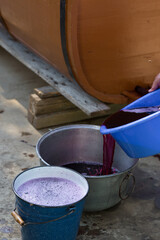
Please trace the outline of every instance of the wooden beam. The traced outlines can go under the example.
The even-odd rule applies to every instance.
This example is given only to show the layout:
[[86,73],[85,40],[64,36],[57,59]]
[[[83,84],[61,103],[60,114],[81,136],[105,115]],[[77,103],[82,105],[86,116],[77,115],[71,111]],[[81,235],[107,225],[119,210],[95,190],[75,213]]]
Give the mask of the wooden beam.
[[1,23],[0,25],[0,46],[3,48],[22,63],[31,70],[39,76],[66,98],[85,113],[89,116],[95,116],[107,112],[110,108],[105,104],[93,97],[88,94],[77,84],[75,80],[73,82],[64,76],[59,72],[52,66],[44,60],[34,53],[28,48],[11,36]]

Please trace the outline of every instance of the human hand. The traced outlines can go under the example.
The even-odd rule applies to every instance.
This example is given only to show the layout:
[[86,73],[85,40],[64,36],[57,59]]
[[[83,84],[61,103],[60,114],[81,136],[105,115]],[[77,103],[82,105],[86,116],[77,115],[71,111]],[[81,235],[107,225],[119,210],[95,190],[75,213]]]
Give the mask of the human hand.
[[150,89],[149,88],[148,92],[151,92],[155,90],[160,87],[160,72],[155,78]]

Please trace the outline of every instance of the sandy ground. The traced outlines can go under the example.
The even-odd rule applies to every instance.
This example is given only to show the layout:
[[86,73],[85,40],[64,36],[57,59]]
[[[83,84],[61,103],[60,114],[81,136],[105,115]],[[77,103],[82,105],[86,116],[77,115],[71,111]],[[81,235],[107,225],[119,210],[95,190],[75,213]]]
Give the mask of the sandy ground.
[[[0,49],[0,151],[1,155],[0,160],[0,175],[1,179],[0,184],[0,240],[21,240],[20,226],[12,218],[11,213],[15,206],[15,197],[12,188],[12,183],[15,177],[24,169],[39,165],[39,160],[36,154],[35,147],[38,140],[47,130],[38,131],[27,121],[27,112],[29,96],[35,87],[40,87],[46,85],[45,82],[38,77],[2,49]],[[108,239],[113,240],[160,240],[160,234],[160,160],[159,155],[141,159],[135,172],[136,182],[136,186],[134,191],[130,197],[116,206],[108,210],[94,213],[84,213],[81,220],[80,229],[76,240],[88,240],[95,239],[104,240]]]

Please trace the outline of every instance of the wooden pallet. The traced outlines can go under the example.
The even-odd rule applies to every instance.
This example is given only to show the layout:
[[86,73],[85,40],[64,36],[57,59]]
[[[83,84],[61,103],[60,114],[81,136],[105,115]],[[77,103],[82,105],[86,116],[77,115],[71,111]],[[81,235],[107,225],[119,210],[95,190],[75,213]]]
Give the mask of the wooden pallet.
[[34,93],[30,95],[28,114],[28,119],[31,124],[37,129],[39,129],[58,126],[60,125],[74,123],[81,123],[96,124],[101,125],[105,118],[106,118],[111,114],[117,111],[123,107],[125,105],[119,104],[110,104],[110,110],[106,112],[108,113],[101,112],[95,113],[97,114],[93,117],[86,114],[69,101],[63,96],[50,86],[46,86],[38,89],[34,89]]
[[55,89],[62,95],[76,106],[89,116],[96,116],[98,113],[103,114],[109,111],[110,107],[102,102],[86,93],[77,83],[75,80],[71,81],[64,76],[53,67],[40,57],[34,53],[28,48],[11,36],[6,29],[3,24],[0,23],[0,46],[3,48],[22,63],[31,70],[39,76],[46,82]]

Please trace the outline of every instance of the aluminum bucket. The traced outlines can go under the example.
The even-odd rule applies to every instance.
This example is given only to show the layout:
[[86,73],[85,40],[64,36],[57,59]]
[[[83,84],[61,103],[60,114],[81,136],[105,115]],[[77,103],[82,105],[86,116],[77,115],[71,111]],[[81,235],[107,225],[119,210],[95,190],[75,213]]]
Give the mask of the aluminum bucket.
[[[95,125],[79,124],[81,125],[70,125],[57,128],[48,132],[41,137],[38,142],[36,146],[36,151],[40,160],[41,165],[51,165],[62,166],[68,163],[72,162],[84,162],[99,163],[103,163],[103,137],[100,132],[100,127]],[[84,209],[86,211],[99,211],[110,208],[115,205],[121,201],[121,199],[126,199],[132,191],[134,187],[135,181],[132,171],[135,167],[139,159],[131,158],[124,152],[120,146],[116,143],[113,162],[113,167],[117,168],[120,172],[115,174],[102,176],[85,176],[89,184],[89,192],[86,198]]]
[[[12,213],[13,216],[18,223],[22,226],[21,230],[22,238],[24,240],[65,240],[75,240],[77,235],[78,230],[86,196],[88,192],[88,184],[85,178],[80,174],[72,170],[63,167],[47,166],[42,167],[38,167],[32,168],[21,173],[16,177],[13,183],[13,190],[15,194],[16,198],[16,209]],[[51,207],[47,206],[42,206],[34,204],[24,200],[18,195],[17,190],[19,186],[28,181],[37,178],[43,178],[46,177],[58,177],[67,179],[79,185],[84,191],[84,196],[78,201],[71,204]]]

